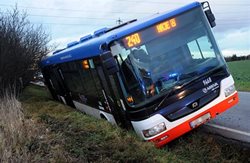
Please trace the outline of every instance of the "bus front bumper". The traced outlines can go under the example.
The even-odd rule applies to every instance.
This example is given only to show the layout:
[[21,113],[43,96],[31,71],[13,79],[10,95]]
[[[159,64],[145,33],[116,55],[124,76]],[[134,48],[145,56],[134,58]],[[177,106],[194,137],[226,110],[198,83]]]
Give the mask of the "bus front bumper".
[[[235,93],[230,96],[221,102],[204,111],[193,117],[187,120],[175,127],[153,138],[146,141],[154,142],[155,146],[157,147],[161,147],[173,140],[186,133],[196,127],[206,122],[207,122],[207,120],[215,118],[218,115],[238,103],[239,100],[237,91]],[[200,123],[196,126],[195,127],[191,127],[191,123],[197,120],[199,120],[200,117],[204,117],[204,115],[209,115],[211,116],[207,119],[204,119],[204,121]]]

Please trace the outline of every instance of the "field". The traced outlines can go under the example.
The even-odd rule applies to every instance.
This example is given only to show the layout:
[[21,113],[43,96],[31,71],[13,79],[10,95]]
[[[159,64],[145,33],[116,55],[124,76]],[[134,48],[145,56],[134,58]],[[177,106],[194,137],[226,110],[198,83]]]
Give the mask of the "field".
[[34,162],[250,162],[250,149],[236,144],[229,143],[220,138],[201,132],[201,127],[170,143],[162,149],[156,149],[153,144],[141,140],[131,131],[126,131],[110,124],[103,120],[98,120],[83,114],[71,108],[54,101],[50,97],[43,88],[35,86],[29,86],[25,91],[21,98],[22,104],[24,108],[25,117],[33,122],[39,127],[42,132],[38,138],[28,142],[28,149],[31,153]]
[[245,60],[247,61],[240,61],[228,62],[228,64],[230,71],[232,74],[235,81],[235,83],[237,90],[242,91],[250,91],[250,60]]

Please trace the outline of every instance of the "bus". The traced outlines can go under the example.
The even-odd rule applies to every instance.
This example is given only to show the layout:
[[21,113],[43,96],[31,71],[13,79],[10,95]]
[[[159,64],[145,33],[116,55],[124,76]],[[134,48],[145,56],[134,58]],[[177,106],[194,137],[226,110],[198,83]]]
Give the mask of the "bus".
[[238,103],[238,94],[235,88],[233,78],[230,73],[212,32],[211,28],[216,26],[215,19],[208,2],[194,2],[177,9],[163,13],[159,13],[140,20],[134,20],[109,28],[102,28],[73,42],[69,43],[66,48],[55,51],[52,55],[42,59],[40,66],[48,89],[54,98],[87,114],[104,119],[123,128],[132,129],[144,140],[154,142],[157,147],[161,147],[171,141],[189,131],[203,124]]

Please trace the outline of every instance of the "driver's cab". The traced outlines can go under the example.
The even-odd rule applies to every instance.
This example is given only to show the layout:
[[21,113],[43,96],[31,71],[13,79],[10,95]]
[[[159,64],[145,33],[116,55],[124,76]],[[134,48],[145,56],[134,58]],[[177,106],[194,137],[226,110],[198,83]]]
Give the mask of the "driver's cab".
[[153,81],[151,77],[150,65],[151,61],[150,57],[146,50],[141,46],[142,47],[135,47],[130,50],[127,56],[123,62],[121,64],[121,70],[125,79],[127,83],[128,90],[130,90],[130,92],[134,94],[133,97],[146,98],[144,97],[151,96],[149,95],[155,92],[151,91],[152,87],[153,89]]

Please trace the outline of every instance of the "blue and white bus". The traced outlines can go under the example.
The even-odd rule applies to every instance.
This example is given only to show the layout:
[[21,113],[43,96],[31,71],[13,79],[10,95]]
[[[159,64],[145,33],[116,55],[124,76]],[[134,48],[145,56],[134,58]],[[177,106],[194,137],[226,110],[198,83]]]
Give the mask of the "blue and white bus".
[[54,99],[58,100],[85,113],[99,118],[103,118],[112,123],[127,128],[132,128],[141,137],[145,140],[154,142],[159,148],[172,140],[213,118],[238,103],[238,95],[234,85],[234,81],[228,69],[224,59],[213,35],[211,28],[215,26],[215,18],[207,1],[203,3],[195,2],[170,12],[156,14],[146,19],[130,21],[112,28],[103,28],[74,42],[68,44],[65,49],[57,50],[53,55],[43,59],[41,63],[41,67],[46,84]]

